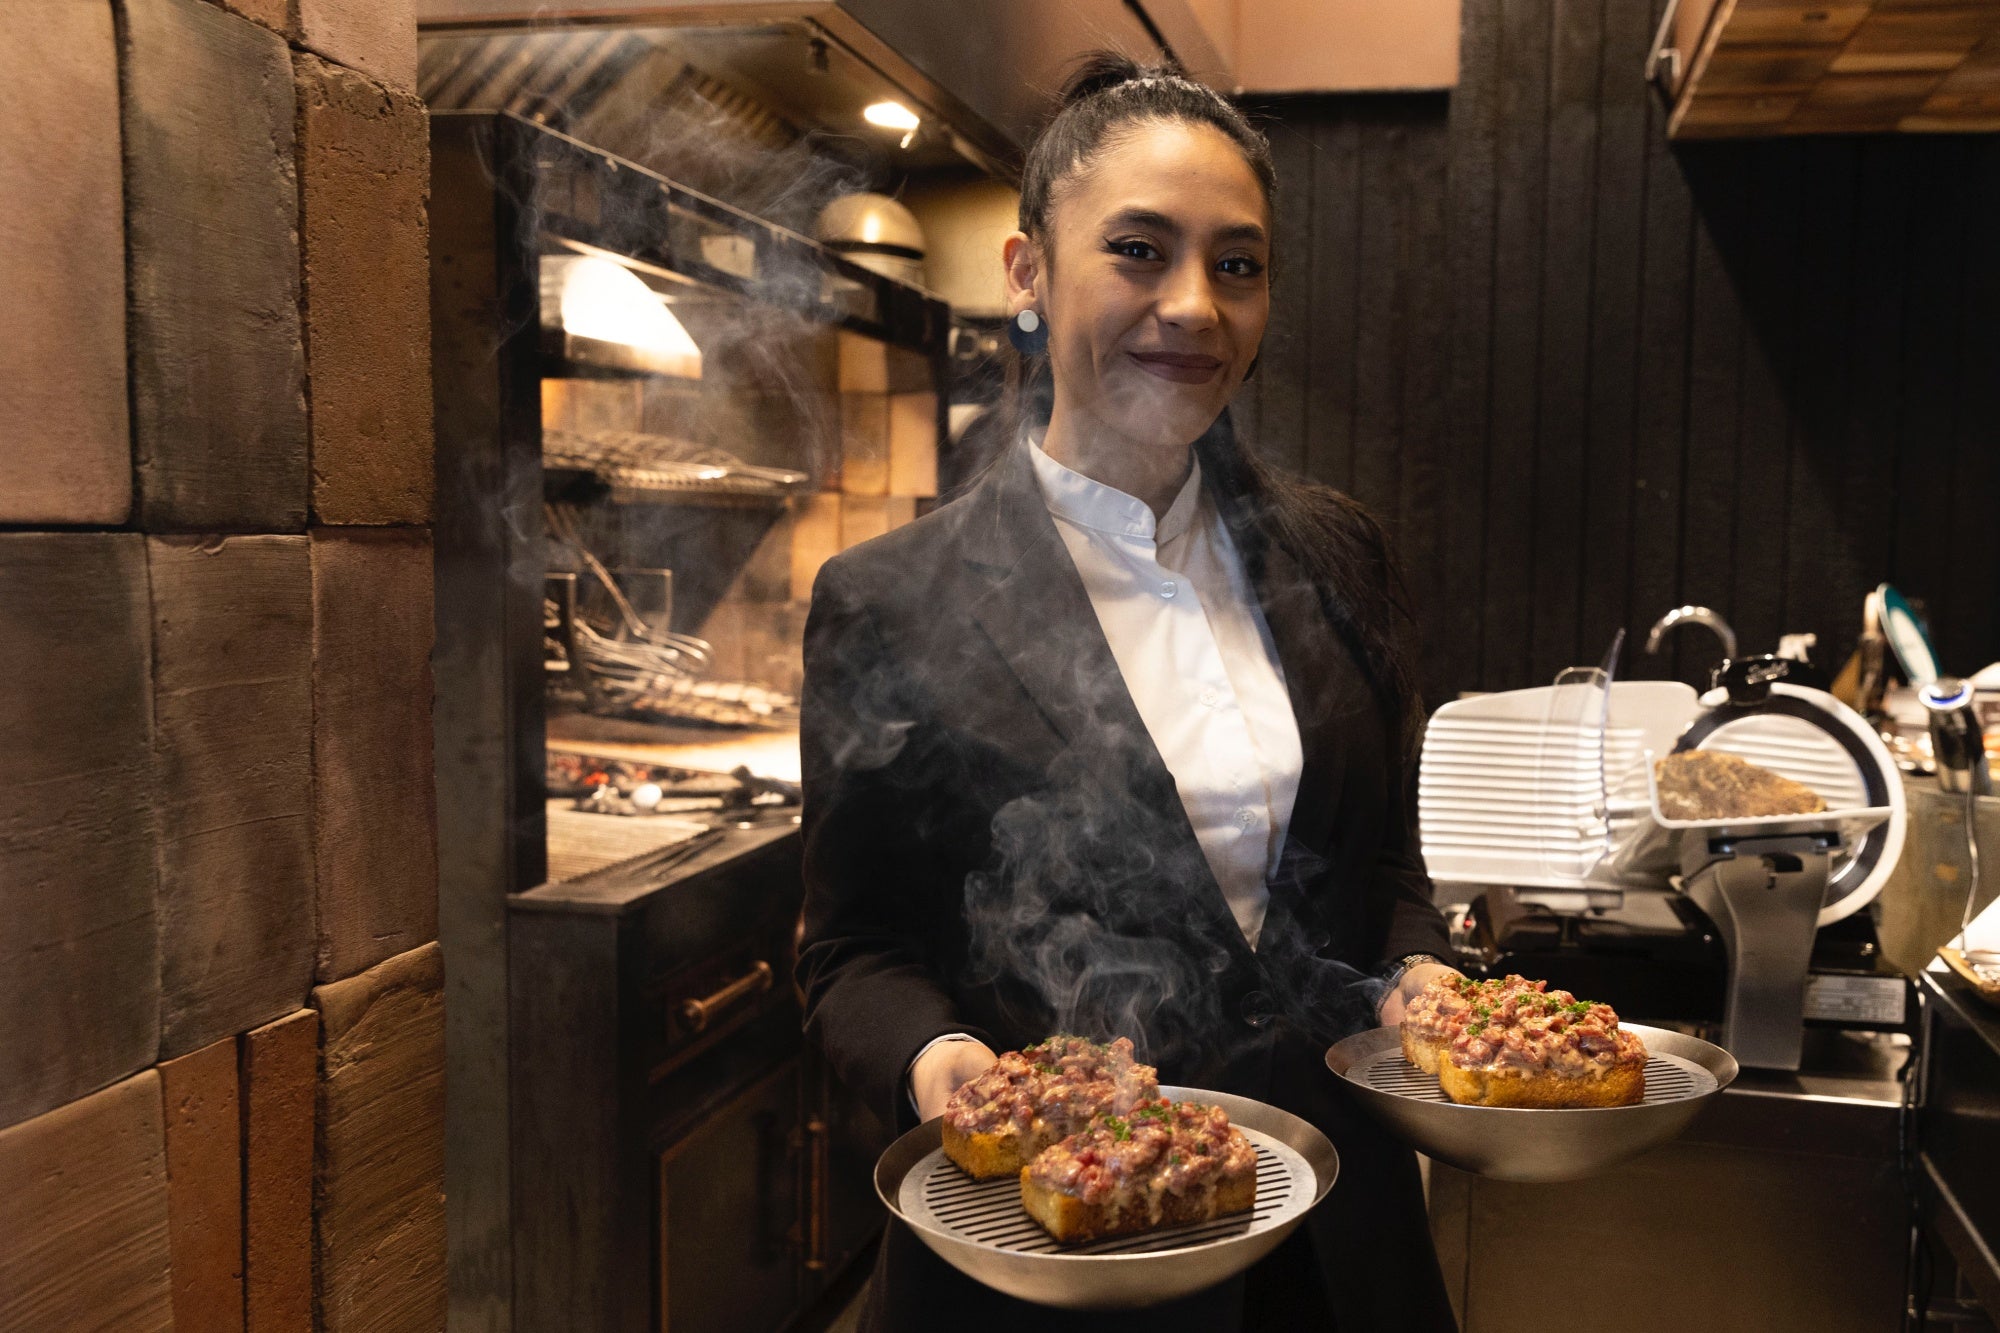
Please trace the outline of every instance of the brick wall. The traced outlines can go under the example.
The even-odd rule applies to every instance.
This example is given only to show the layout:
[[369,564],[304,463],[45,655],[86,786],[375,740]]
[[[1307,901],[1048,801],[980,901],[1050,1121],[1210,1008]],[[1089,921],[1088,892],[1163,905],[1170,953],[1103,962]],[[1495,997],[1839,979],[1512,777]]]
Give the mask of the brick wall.
[[431,742],[431,411],[425,216],[428,156],[410,0],[44,0],[0,42],[0,303],[11,323],[0,366],[0,1329],[169,1329],[248,1333],[434,1330],[444,1327],[442,967],[438,951]]

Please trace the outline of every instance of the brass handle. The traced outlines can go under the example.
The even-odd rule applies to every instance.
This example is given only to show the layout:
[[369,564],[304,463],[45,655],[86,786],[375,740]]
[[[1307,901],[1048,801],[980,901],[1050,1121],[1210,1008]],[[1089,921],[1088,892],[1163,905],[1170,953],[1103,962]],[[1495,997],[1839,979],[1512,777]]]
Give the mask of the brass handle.
[[805,1267],[813,1272],[827,1268],[826,1246],[830,1136],[826,1122],[820,1116],[814,1116],[806,1123],[808,1166],[807,1237]]
[[704,1030],[718,1013],[747,997],[768,991],[773,983],[774,973],[767,961],[757,961],[750,972],[705,997],[686,999],[681,1008],[682,1018],[690,1030],[698,1033]]

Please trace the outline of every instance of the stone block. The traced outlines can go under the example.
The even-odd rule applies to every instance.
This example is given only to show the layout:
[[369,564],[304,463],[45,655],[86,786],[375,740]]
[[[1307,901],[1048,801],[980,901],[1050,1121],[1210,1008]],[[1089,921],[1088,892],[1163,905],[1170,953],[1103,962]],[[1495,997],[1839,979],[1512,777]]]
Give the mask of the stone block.
[[310,383],[312,510],[318,523],[365,524],[425,523],[431,515],[433,483],[427,229],[428,137],[425,107],[412,95],[388,90],[352,71],[301,52],[294,56],[299,108],[299,168],[305,340]]
[[895,394],[889,399],[888,444],[888,493],[893,496],[914,497],[933,497],[937,492],[938,401],[935,392]]
[[313,992],[322,1025],[315,1225],[316,1306],[321,1333],[442,1329],[445,1314],[443,961],[440,947],[430,944]]
[[279,34],[288,36],[295,31],[297,23],[295,4],[290,0],[211,0],[227,10],[255,22]]
[[0,1127],[28,1119],[152,1064],[159,1041],[159,960],[154,891],[149,624],[144,540],[139,534],[0,533],[0,849]]
[[842,495],[841,500],[841,543],[843,550],[884,534],[890,529],[889,499],[885,497]]
[[233,1036],[178,1059],[167,1061],[158,1066],[164,1110],[174,1327],[210,1333],[241,1333],[243,1322],[242,1142],[239,1100],[237,1042]]
[[169,1211],[159,1074],[148,1069],[137,1076],[0,1132],[0,1329],[19,1330],[117,1329],[122,1333],[163,1333],[175,1327],[170,1281]]
[[159,798],[158,889],[161,959],[161,1052],[174,1057],[301,1007],[312,983],[315,950],[311,804],[311,568],[307,537],[276,535],[221,538],[153,538],[148,543],[153,602],[155,753]]
[[845,495],[880,496],[889,493],[890,429],[890,399],[887,395],[870,393],[843,393],[841,397],[841,448],[840,489]]
[[346,977],[437,937],[437,892],[431,716],[432,556],[427,531],[329,528],[312,532],[315,855],[319,941],[317,975],[323,982]]
[[841,496],[833,494],[812,494],[799,501],[793,513],[791,596],[796,600],[808,599],[822,565],[841,549]]
[[307,495],[306,423],[298,310],[299,279],[292,67],[285,41],[274,33],[201,0],[127,0],[122,38],[126,214],[130,261],[131,393],[141,526],[150,531],[298,531],[304,526]]
[[125,289],[117,57],[109,0],[58,0],[38,6],[32,20],[12,24],[0,52],[0,209],[0,309],[8,313],[9,328],[0,348],[0,523],[122,524],[131,511],[132,469],[126,386]]
[[416,90],[417,53],[415,0],[291,0],[295,26],[291,35],[306,48],[330,60],[363,72],[385,86],[412,93]]
[[245,1324],[248,1333],[295,1333],[312,1327],[312,1204],[318,1049],[318,1014],[308,1008],[243,1035],[240,1046],[240,1083],[244,1133],[244,1234]]

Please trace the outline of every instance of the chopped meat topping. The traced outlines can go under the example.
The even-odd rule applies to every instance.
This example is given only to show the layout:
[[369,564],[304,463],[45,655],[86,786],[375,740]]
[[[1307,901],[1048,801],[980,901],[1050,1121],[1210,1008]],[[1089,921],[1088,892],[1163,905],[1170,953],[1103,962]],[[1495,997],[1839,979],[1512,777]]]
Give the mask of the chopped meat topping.
[[1038,1186],[1075,1196],[1088,1205],[1143,1197],[1156,1216],[1164,1194],[1183,1194],[1226,1179],[1256,1172],[1256,1150],[1221,1108],[1160,1098],[1141,1102],[1126,1115],[1105,1115],[1038,1155],[1026,1170]]
[[1587,1075],[1620,1066],[1645,1063],[1648,1054],[1637,1035],[1620,1030],[1617,1013],[1608,1005],[1579,1000],[1566,990],[1547,990],[1544,983],[1530,983],[1528,988],[1515,989],[1473,1005],[1469,1017],[1450,1038],[1449,1058],[1462,1069],[1547,1070],[1571,1076]]
[[1157,1071],[1135,1061],[1133,1043],[1123,1036],[1106,1045],[1067,1035],[1057,1035],[1025,1050],[1005,1053],[988,1070],[955,1090],[944,1113],[957,1129],[965,1133],[994,1132],[1010,1127],[1070,1134],[1104,1112],[1122,1112],[1157,1094]]

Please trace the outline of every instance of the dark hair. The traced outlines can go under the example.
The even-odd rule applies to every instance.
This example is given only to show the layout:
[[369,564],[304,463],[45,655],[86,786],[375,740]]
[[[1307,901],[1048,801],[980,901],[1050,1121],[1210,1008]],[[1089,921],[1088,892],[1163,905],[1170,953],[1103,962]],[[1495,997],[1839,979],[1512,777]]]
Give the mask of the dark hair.
[[1086,164],[1112,133],[1135,122],[1161,121],[1210,126],[1234,141],[1255,174],[1268,204],[1274,204],[1276,174],[1268,141],[1233,103],[1172,65],[1144,66],[1119,53],[1099,50],[1082,58],[1064,85],[1056,111],[1031,144],[1024,163],[1019,210],[1019,230],[1044,243],[1054,194],[1063,181]]
[[[1369,676],[1406,752],[1413,753],[1420,731],[1422,700],[1403,640],[1413,622],[1381,522],[1356,500],[1330,487],[1280,471],[1242,445],[1227,408],[1195,446],[1206,476],[1237,522],[1255,529],[1250,535],[1276,544],[1297,562],[1313,586],[1329,621]],[[1063,181],[1086,164],[1115,132],[1132,123],[1156,120],[1213,126],[1236,143],[1259,181],[1267,203],[1275,204],[1277,181],[1268,142],[1239,108],[1171,65],[1143,66],[1116,52],[1098,52],[1085,57],[1064,86],[1058,108],[1029,149],[1023,167],[1019,228],[1045,246],[1053,197]],[[1053,389],[1045,361],[1015,367],[1005,420],[1047,422]]]

